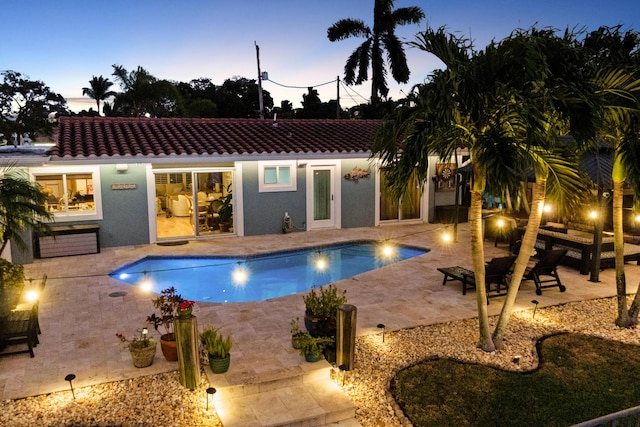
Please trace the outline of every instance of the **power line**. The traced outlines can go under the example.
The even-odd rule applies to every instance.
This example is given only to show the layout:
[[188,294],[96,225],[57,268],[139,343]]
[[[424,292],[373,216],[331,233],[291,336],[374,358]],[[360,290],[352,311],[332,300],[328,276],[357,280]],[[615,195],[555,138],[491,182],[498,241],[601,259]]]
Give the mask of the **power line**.
[[279,86],[287,88],[298,89],[306,89],[310,87],[314,87],[313,88],[322,86],[333,83],[337,81],[336,79],[323,83],[314,85],[300,86],[296,86],[286,85],[276,82],[271,79],[265,79],[265,81],[271,82]]

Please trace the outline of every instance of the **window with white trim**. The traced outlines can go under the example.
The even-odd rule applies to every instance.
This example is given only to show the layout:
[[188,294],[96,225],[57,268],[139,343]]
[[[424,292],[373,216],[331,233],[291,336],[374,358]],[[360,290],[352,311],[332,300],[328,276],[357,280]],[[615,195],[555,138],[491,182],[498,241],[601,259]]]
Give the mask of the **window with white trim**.
[[290,161],[258,161],[259,188],[259,192],[276,192],[297,191],[296,176],[296,160]]
[[35,168],[31,169],[31,173],[35,180],[47,195],[45,206],[49,212],[53,214],[56,221],[75,220],[93,220],[102,219],[100,181],[99,167],[91,167],[55,167]]

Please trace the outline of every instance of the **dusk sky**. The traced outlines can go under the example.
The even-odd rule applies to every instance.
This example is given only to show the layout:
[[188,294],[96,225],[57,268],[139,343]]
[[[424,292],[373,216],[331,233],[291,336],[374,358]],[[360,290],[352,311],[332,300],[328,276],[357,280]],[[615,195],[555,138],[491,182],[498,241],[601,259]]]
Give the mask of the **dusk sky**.
[[[363,40],[354,38],[332,43],[326,37],[327,28],[343,17],[360,19],[372,27],[373,0],[274,0],[268,1],[176,0],[115,0],[109,1],[53,0],[2,1],[3,28],[0,47],[0,70],[18,71],[33,80],[41,80],[53,90],[67,98],[70,108],[75,111],[95,106],[95,101],[81,95],[92,76],[105,76],[114,82],[112,64],[123,65],[128,71],[142,66],[157,78],[186,82],[199,77],[210,78],[216,86],[235,76],[257,79],[257,70],[255,42],[259,45],[261,70],[268,72],[270,81],[263,82],[263,88],[271,93],[277,107],[285,98],[299,108],[307,86],[315,86],[323,103],[336,98],[336,84],[317,85],[343,77],[345,60]],[[397,34],[406,41],[414,41],[416,33],[429,26],[435,28],[442,26],[473,39],[477,48],[482,48],[493,39],[500,40],[516,28],[543,27],[596,29],[600,26],[622,25],[624,29],[640,30],[640,0],[537,0],[454,0],[448,1],[396,0],[395,7],[421,6],[427,17],[421,24],[398,27]],[[389,76],[390,96],[396,100],[405,96],[414,84],[423,82],[432,70],[441,66],[431,55],[414,48],[406,48],[411,76],[409,84],[397,85]],[[344,108],[368,101],[370,84],[366,83],[347,91],[340,89],[341,104]],[[280,85],[301,87],[305,89],[284,88]],[[121,90],[117,84],[111,89]]]

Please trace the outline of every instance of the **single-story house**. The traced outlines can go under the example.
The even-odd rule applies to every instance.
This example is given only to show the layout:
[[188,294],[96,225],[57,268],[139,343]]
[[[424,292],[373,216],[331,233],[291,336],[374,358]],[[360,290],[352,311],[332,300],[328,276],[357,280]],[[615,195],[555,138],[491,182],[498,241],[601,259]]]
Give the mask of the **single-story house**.
[[[65,239],[59,237],[53,243],[44,236],[33,236],[33,254],[14,254],[14,260],[30,263],[34,257],[69,255],[110,247],[180,240],[309,231],[324,228],[370,227],[397,221],[426,221],[434,216],[434,205],[453,205],[451,187],[447,182],[451,173],[446,164],[433,165],[433,178],[422,191],[423,183],[411,184],[412,197],[400,203],[390,200],[384,188],[384,171],[370,156],[371,138],[380,123],[376,120],[188,119],[64,117],[59,119],[54,145],[45,151],[41,149],[14,159],[17,165],[27,167],[31,175],[48,193],[47,207],[55,218],[55,226],[59,236],[70,235],[69,239],[91,237],[89,242],[68,244],[89,247],[52,250],[51,246],[65,246]],[[0,161],[10,156],[0,151]],[[443,174],[436,167],[448,169]]]

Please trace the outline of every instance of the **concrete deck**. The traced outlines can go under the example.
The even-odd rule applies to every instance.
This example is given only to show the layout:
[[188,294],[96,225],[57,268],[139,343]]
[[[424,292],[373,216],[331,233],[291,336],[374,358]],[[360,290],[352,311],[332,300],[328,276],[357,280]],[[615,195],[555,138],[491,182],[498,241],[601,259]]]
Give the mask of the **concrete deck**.
[[[76,375],[74,386],[79,387],[178,369],[176,362],[166,362],[159,351],[152,366],[141,369],[133,367],[127,350],[115,336],[117,332],[130,336],[145,324],[146,317],[153,312],[151,296],[134,287],[111,278],[106,274],[118,267],[150,254],[250,254],[360,239],[390,239],[396,242],[428,248],[430,253],[338,282],[339,287],[347,290],[348,302],[358,307],[357,326],[359,335],[378,332],[377,325],[382,322],[390,330],[476,317],[475,291],[463,296],[459,282],[452,282],[442,285],[442,274],[435,268],[458,265],[471,267],[471,253],[467,223],[459,225],[458,242],[445,246],[439,238],[446,226],[439,224],[413,224],[339,230],[325,230],[277,235],[217,238],[193,241],[181,246],[146,245],[103,249],[100,254],[38,260],[25,268],[27,277],[39,278],[46,273],[49,278],[40,306],[41,335],[35,358],[20,354],[0,358],[0,399],[12,399],[68,389],[64,378],[69,372]],[[231,369],[224,375],[209,376],[213,386],[230,390],[229,398],[275,381],[288,387],[301,387],[297,380],[287,385],[287,379],[308,377],[310,372],[324,367],[307,363],[291,346],[289,330],[291,319],[304,316],[302,295],[292,295],[268,301],[226,304],[197,303],[193,312],[201,326],[210,322],[233,336]],[[515,308],[530,308],[534,298],[542,306],[615,295],[614,269],[601,271],[599,283],[593,283],[573,269],[560,267],[559,271],[567,290],[564,294],[550,288],[537,297],[533,282],[523,282]],[[626,270],[629,290],[634,292],[640,278],[640,266],[628,264]],[[486,259],[505,255],[507,247],[486,241]],[[493,298],[489,306],[489,315],[499,314],[502,298]],[[112,297],[113,292],[126,292],[126,296]],[[242,425],[242,419],[236,417],[237,425]]]

